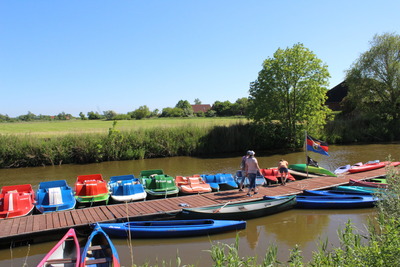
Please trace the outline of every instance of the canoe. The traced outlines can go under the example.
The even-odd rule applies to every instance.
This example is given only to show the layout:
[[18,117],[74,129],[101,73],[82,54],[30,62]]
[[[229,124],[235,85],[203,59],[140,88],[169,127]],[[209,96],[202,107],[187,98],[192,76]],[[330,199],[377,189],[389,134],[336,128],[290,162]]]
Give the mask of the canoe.
[[21,185],[3,186],[0,193],[0,219],[14,218],[28,215],[32,213],[34,208],[35,198],[35,193],[30,183]]
[[388,188],[388,184],[384,183],[373,182],[365,181],[360,181],[352,179],[349,179],[349,185],[352,186],[362,186],[366,187],[381,188]]
[[177,176],[175,178],[175,182],[179,189],[179,192],[184,195],[189,194],[193,194],[208,193],[212,191],[211,186],[203,180],[201,176],[199,175],[194,175],[189,177]]
[[222,205],[218,205],[206,207],[192,208],[183,208],[181,212],[176,216],[189,219],[204,219],[227,220],[245,220],[265,216],[273,214],[293,208],[296,204],[296,196],[290,196],[288,197],[283,197],[279,199],[265,199],[243,202],[229,203],[229,202]]
[[387,190],[382,188],[377,188],[361,186],[337,186],[332,189],[332,190],[336,192],[350,192],[352,195],[355,191],[357,193],[361,192],[362,193],[367,193],[372,194],[381,192],[383,193]]
[[[244,180],[243,183],[244,187],[249,186],[250,183],[248,178],[243,176],[242,171],[240,170],[238,170],[234,178],[238,186],[239,186],[242,181],[243,180]],[[263,186],[265,183],[265,178],[261,175],[257,175],[256,178],[256,186]]]
[[[271,168],[267,169],[260,169],[262,176],[266,179],[271,182],[279,182],[281,178],[278,168]],[[289,170],[287,181],[294,181],[296,180],[291,174]],[[285,175],[284,173],[283,175]]]
[[106,181],[103,179],[101,174],[94,174],[92,175],[82,175],[78,176],[75,185],[75,197],[77,202],[85,204],[89,203],[102,202],[108,202],[109,197],[109,193]]
[[214,175],[204,175],[206,174],[201,175],[201,176],[205,182],[209,184],[213,191],[226,190],[230,190],[238,188],[238,185],[234,179],[232,174],[220,173],[218,173]]
[[372,196],[368,196],[344,195],[343,196],[339,195],[297,195],[296,197],[297,203],[296,208],[313,209],[346,209],[365,208],[369,208],[374,206],[377,200],[377,199]]
[[41,213],[69,210],[74,209],[76,202],[72,188],[68,186],[66,180],[58,180],[52,181],[40,182],[38,189],[36,193],[36,209]]
[[158,169],[156,170],[147,170],[141,171],[139,180],[140,179],[145,189],[145,190],[149,197],[162,197],[171,196],[171,195],[175,196],[179,193],[179,189],[175,183],[175,179],[171,176],[164,174],[163,170]]
[[131,238],[173,238],[180,237],[197,236],[215,234],[222,232],[240,230],[246,228],[246,221],[226,220],[198,219],[200,220],[178,220],[156,221],[140,221],[120,223],[99,223],[100,226],[108,235],[123,238],[127,238],[130,231]]
[[80,247],[78,239],[74,229],[72,227],[49,252],[36,267],[59,266],[73,266],[78,267],[80,264]]
[[367,171],[373,170],[385,167],[389,162],[372,162],[374,163],[369,163],[363,164],[359,166],[356,166],[348,170],[349,173],[355,173]]
[[292,169],[296,171],[299,171],[307,173],[319,174],[336,177],[336,174],[324,168],[320,167],[311,166],[306,164],[292,164],[288,166],[290,170],[291,169]]
[[94,228],[86,243],[81,255],[80,266],[111,266],[118,267],[120,266],[120,262],[117,250],[116,249],[108,235],[100,227],[97,223],[91,226],[95,227]]
[[387,184],[387,179],[383,178],[373,178],[375,179],[371,179],[368,181],[373,182]]
[[143,200],[146,198],[147,194],[144,189],[143,185],[140,183],[139,179],[134,177],[134,175],[122,175],[120,176],[114,176],[110,177],[110,181],[108,182],[108,186],[110,193],[111,199],[115,202],[126,202]]
[[356,191],[352,192],[348,191],[349,192],[344,191],[328,190],[303,190],[303,191],[302,195],[319,196],[362,196],[372,196],[372,194],[368,192],[358,192]]

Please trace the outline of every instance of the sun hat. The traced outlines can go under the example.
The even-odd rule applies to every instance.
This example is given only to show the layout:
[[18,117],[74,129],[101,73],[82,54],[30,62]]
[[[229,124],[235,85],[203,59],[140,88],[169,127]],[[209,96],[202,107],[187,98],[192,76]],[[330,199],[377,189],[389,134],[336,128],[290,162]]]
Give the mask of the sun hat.
[[251,150],[249,152],[248,150],[248,155],[252,155],[251,156],[255,155],[255,152]]

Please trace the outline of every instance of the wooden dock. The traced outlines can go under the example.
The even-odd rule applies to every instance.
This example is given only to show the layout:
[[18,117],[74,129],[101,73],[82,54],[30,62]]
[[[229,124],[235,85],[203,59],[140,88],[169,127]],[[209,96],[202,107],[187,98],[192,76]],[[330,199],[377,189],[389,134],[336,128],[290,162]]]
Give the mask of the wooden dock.
[[[159,217],[165,217],[172,216],[179,212],[183,207],[194,207],[209,206],[228,202],[245,201],[251,198],[246,195],[247,191],[240,192],[236,190],[223,191],[203,194],[165,198],[125,204],[119,204],[98,206],[87,208],[33,215],[17,218],[0,220],[0,246],[5,247],[16,246],[29,243],[36,243],[59,239],[69,228],[74,227],[79,232],[83,233],[89,229],[90,224],[97,222],[114,222],[126,219],[136,220]],[[329,188],[335,186],[348,184],[350,178],[357,180],[367,180],[373,178],[380,177],[386,174],[385,168],[354,174],[341,175],[338,177],[323,177],[311,178],[289,182],[286,186],[278,185],[272,185],[265,187],[259,187],[259,194],[251,197],[253,199],[261,198],[265,195],[271,196],[300,194],[304,190],[316,190]]]

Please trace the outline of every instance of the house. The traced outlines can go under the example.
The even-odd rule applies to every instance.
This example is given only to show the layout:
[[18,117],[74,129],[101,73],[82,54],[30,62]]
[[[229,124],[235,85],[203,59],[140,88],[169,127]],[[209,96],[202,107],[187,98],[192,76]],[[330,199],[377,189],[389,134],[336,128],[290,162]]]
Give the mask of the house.
[[328,97],[325,103],[328,107],[329,108],[334,111],[338,111],[341,110],[341,102],[347,95],[348,91],[348,87],[345,83],[345,81],[344,81],[334,87],[327,92],[327,97]]
[[191,105],[193,110],[194,115],[195,114],[201,112],[205,113],[211,109],[211,105],[209,104],[200,104],[196,105]]

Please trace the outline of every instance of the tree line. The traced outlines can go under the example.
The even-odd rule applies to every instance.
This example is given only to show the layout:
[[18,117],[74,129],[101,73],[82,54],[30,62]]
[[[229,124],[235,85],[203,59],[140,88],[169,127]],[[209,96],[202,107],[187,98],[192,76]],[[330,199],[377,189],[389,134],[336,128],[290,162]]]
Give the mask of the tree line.
[[[68,113],[62,112],[54,116],[46,115],[36,115],[29,111],[27,114],[18,116],[14,118],[10,117],[7,115],[0,114],[0,122],[35,121],[67,120],[73,119],[90,120],[130,120],[135,119],[137,120],[149,118],[166,117],[215,117],[238,116],[247,116],[248,98],[243,97],[238,99],[233,104],[229,101],[215,101],[209,110],[205,112],[201,111],[195,113],[189,101],[185,100],[181,100],[173,107],[166,107],[161,110],[157,109],[151,111],[147,105],[143,105],[136,109],[125,114],[118,113],[113,110],[108,110],[101,113],[94,111],[90,111],[85,114],[82,112],[79,113],[79,117],[75,117]],[[195,99],[195,104],[200,106],[201,102],[200,99]]]

